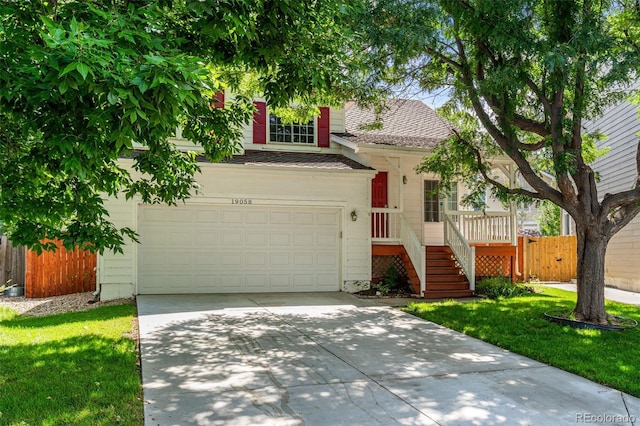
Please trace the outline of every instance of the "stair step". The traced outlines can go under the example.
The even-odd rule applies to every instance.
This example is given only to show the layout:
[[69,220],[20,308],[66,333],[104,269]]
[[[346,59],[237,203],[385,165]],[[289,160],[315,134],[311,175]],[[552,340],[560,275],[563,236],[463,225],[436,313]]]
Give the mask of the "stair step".
[[435,274],[428,274],[426,279],[427,285],[431,282],[461,282],[467,280],[465,275],[460,274],[456,272],[456,274],[441,275]]
[[449,260],[453,259],[453,255],[451,253],[437,252],[427,252],[426,257],[427,260]]
[[440,291],[451,290],[469,290],[469,285],[468,281],[461,282],[457,283],[436,281],[434,282],[427,282],[426,291],[432,291],[436,290]]
[[450,265],[438,266],[429,264],[425,274],[430,275],[460,275],[460,269],[454,265]]
[[426,251],[429,252],[441,252],[452,253],[452,251],[450,247],[446,246],[426,246]]
[[424,299],[442,299],[453,298],[472,297],[474,293],[472,290],[427,290],[424,294]]
[[443,259],[433,260],[427,259],[427,266],[430,267],[457,267],[456,261],[452,259]]

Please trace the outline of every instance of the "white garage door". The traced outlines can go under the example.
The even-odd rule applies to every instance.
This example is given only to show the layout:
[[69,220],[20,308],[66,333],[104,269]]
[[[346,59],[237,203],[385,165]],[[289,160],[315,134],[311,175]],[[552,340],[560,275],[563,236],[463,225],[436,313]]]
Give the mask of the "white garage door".
[[214,206],[188,205],[175,207],[157,206],[139,206],[139,230],[141,241],[138,260],[139,270],[138,294],[273,292],[339,291],[340,248],[339,244],[340,218],[339,209],[248,206]]

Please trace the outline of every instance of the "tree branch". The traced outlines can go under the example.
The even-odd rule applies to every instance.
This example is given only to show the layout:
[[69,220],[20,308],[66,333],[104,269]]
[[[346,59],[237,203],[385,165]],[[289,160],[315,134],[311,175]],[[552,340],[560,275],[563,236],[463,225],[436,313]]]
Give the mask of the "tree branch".
[[546,194],[548,199],[561,206],[571,213],[575,213],[573,206],[566,206],[561,193],[552,187],[536,174],[527,160],[518,149],[517,141],[506,137],[493,123],[481,104],[479,96],[475,88],[472,75],[467,62],[462,42],[459,37],[455,37],[458,47],[461,65],[462,79],[466,86],[474,109],[479,119],[485,128],[503,151],[514,161],[529,184],[541,194]]
[[537,97],[540,102],[541,102],[546,113],[550,115],[551,113],[551,104],[548,99],[540,89],[535,83],[534,81],[527,77],[525,81],[527,85],[530,89]]
[[509,194],[516,195],[524,195],[532,198],[541,199],[547,199],[543,195],[521,188],[510,188],[489,176],[486,171],[487,167],[483,161],[481,152],[473,144],[462,138],[455,128],[453,132],[461,142],[468,146],[474,153],[478,168],[484,179],[492,185]]

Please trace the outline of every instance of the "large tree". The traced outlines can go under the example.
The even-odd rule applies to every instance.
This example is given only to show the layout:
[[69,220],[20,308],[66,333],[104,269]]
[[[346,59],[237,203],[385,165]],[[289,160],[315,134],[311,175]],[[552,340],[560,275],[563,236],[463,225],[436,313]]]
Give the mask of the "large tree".
[[[376,58],[377,70],[371,80],[404,84],[410,77],[426,90],[448,89],[452,99],[447,108],[457,125],[456,135],[437,154],[434,160],[426,160],[421,169],[439,172],[447,179],[484,177],[499,198],[519,197],[551,201],[568,212],[575,221],[578,241],[578,296],[575,314],[580,319],[597,322],[607,321],[604,303],[604,259],[608,241],[640,212],[640,172],[625,192],[598,194],[598,172],[591,167],[596,136],[584,134],[585,120],[594,117],[604,108],[628,95],[629,84],[638,77],[640,66],[640,5],[639,1],[583,0],[379,0],[369,10],[370,51]],[[490,173],[490,157],[503,154],[511,158],[532,189],[506,187]],[[549,170],[556,176],[557,189],[544,181],[539,170]],[[640,150],[636,161],[640,170]]]
[[[104,195],[137,196],[145,202],[175,203],[192,195],[197,187],[194,177],[199,169],[194,155],[179,153],[169,140],[179,126],[185,137],[201,145],[212,161],[232,154],[240,138],[240,126],[251,119],[253,111],[252,94],[261,92],[271,105],[282,106],[294,100],[312,109],[320,103],[337,102],[338,95],[349,96],[349,86],[343,71],[352,38],[343,22],[353,14],[358,2],[327,1],[249,0],[12,0],[0,2],[0,221],[14,242],[42,249],[42,238],[61,238],[67,246],[89,244],[88,248],[119,250],[126,237],[136,238],[131,229],[116,229],[103,205]],[[216,91],[231,88],[237,94],[220,109],[211,101]],[[134,174],[119,163],[121,157],[132,157]]]

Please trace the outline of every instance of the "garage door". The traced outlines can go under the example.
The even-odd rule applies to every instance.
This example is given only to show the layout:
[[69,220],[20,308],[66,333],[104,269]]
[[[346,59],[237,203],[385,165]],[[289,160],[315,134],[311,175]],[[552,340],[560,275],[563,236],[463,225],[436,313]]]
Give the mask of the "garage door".
[[247,206],[214,206],[188,205],[175,207],[157,206],[139,206],[139,230],[141,241],[138,260],[138,293],[145,294],[267,292],[339,291],[340,249],[339,244],[340,218],[339,209]]

